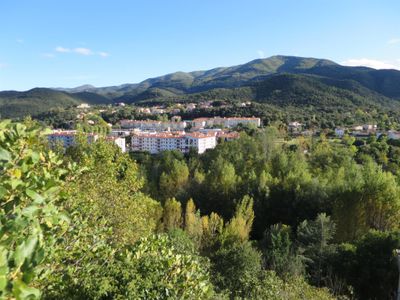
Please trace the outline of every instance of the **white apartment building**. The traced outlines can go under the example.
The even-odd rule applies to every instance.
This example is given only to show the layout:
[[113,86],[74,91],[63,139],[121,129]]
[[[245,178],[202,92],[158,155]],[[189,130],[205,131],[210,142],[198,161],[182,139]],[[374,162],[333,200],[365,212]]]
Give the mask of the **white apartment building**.
[[216,138],[215,134],[209,134],[197,132],[192,133],[178,132],[156,132],[152,133],[134,133],[131,140],[131,151],[146,151],[152,154],[167,150],[177,150],[186,153],[193,147],[199,154],[204,153],[208,149],[213,149],[216,145]]
[[139,129],[145,131],[180,131],[185,129],[187,125],[185,121],[172,121],[166,122],[150,120],[121,120],[120,123],[121,128],[126,129]]
[[125,137],[123,137],[109,136],[105,139],[116,144],[121,150],[124,154],[126,151],[126,141]]
[[[60,130],[56,130],[47,136],[50,146],[54,146],[58,144],[62,145],[64,149],[68,148],[75,145],[76,141],[77,131],[75,130],[70,130],[66,131]],[[115,143],[119,147],[120,147],[122,152],[126,152],[126,142],[125,137],[113,136],[109,136],[105,139]],[[93,143],[99,139],[99,135],[92,133],[86,133],[88,143]]]
[[[194,132],[192,133],[186,133],[185,137],[184,138],[186,143],[185,150],[188,150],[193,147],[199,154],[205,153],[204,152],[208,149],[214,149],[217,143],[215,133],[206,133]],[[188,149],[187,149],[188,146],[190,148]]]
[[[73,130],[64,131],[58,130],[57,130],[52,133],[48,135],[47,136],[49,143],[54,146],[55,145],[59,143],[63,145],[64,149],[72,146],[76,144],[76,139],[77,131]],[[98,139],[98,135],[93,133],[87,133],[87,139],[88,143],[92,143],[96,141]]]

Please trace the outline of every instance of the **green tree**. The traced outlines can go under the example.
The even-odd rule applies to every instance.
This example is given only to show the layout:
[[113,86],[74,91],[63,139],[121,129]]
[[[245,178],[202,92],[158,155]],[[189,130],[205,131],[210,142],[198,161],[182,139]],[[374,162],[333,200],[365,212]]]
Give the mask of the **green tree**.
[[252,281],[252,277],[256,279],[259,277],[262,269],[262,264],[261,253],[253,248],[250,242],[243,242],[230,241],[222,243],[218,250],[211,254],[210,258],[212,263],[212,276],[215,286],[221,291],[227,290],[232,298],[237,297],[247,297],[251,294],[254,284]]
[[55,153],[44,148],[41,144],[40,139],[46,133],[33,123],[27,125],[2,121],[0,125],[0,271],[0,298],[5,299],[32,299],[40,297],[40,292],[37,288],[37,279],[45,270],[41,268],[48,261],[50,253],[57,240],[55,236],[65,230],[67,225],[66,218],[60,207],[60,193],[67,171],[62,165],[62,161]]
[[186,205],[185,218],[185,230],[189,237],[190,237],[194,240],[196,245],[200,246],[201,240],[203,233],[203,227],[202,220],[200,216],[200,212],[196,210],[195,204],[194,203],[192,199],[189,199],[189,200]]
[[[208,261],[196,255],[189,249],[180,245],[175,249],[175,243],[183,241],[181,239],[171,238],[163,233],[162,235],[152,235],[138,240],[133,246],[114,248],[106,244],[101,247],[90,249],[90,253],[81,253],[79,259],[71,266],[63,266],[64,269],[75,268],[75,272],[58,277],[49,276],[46,281],[45,299],[186,299],[210,299],[213,294],[213,287],[209,280]],[[74,257],[68,255],[70,259]]]
[[163,227],[165,231],[169,231],[175,229],[181,228],[182,224],[182,214],[181,203],[172,198],[173,199],[167,199],[164,205],[163,215],[162,219],[163,225]]
[[78,151],[84,151],[81,165],[87,170],[66,186],[66,191],[69,195],[71,208],[77,209],[81,204],[84,208],[90,202],[90,212],[88,211],[92,220],[103,219],[113,228],[113,236],[114,242],[130,244],[134,242],[139,238],[147,235],[151,233],[157,228],[162,213],[160,204],[141,192],[140,191],[144,184],[142,179],[140,178],[137,164],[129,158],[128,154],[120,152],[118,148],[111,144],[104,141],[99,141],[80,149],[78,145]]
[[291,238],[291,227],[283,224],[277,224],[272,226],[267,230],[266,230],[262,241],[262,245],[266,266],[269,269],[273,270],[280,276],[284,278],[299,276],[303,274],[304,270],[303,259],[295,251]]
[[207,262],[192,254],[178,253],[175,249],[173,244],[164,236],[150,236],[139,241],[132,250],[132,255],[127,254],[123,261],[129,264],[133,264],[136,274],[132,274],[126,273],[127,278],[126,282],[128,299],[207,299],[211,297],[213,293],[213,289],[207,268]]
[[226,218],[232,215],[234,206],[232,199],[234,195],[238,181],[234,166],[230,163],[225,160],[221,157],[218,157],[211,165],[206,176],[206,183],[208,194],[208,200],[206,204],[206,212],[211,213],[212,211],[219,212],[222,216]]
[[228,239],[233,238],[243,242],[248,240],[250,232],[252,228],[254,218],[253,203],[253,199],[246,195],[238,204],[236,208],[235,214],[232,218],[226,225],[224,234]]
[[202,250],[206,252],[215,250],[213,248],[223,233],[224,227],[224,221],[219,215],[215,213],[211,213],[210,216],[204,216],[201,218],[202,224],[202,231],[203,229],[202,238]]
[[328,260],[336,250],[335,246],[332,242],[335,232],[335,224],[331,221],[330,217],[323,213],[318,215],[314,221],[308,221],[306,220],[300,223],[297,229],[297,242],[301,253],[306,259],[307,272],[310,276],[311,281],[314,285],[321,286],[322,284],[327,285],[326,277],[328,272],[327,268]]
[[398,279],[398,273],[396,261],[396,255],[394,250],[400,248],[400,234],[398,231],[388,232],[380,232],[375,230],[371,230],[366,234],[352,244],[344,244],[339,247],[338,252],[335,256],[332,263],[334,272],[346,281],[350,285],[354,288],[354,292],[357,298],[362,299],[393,299],[396,294]]
[[170,165],[168,170],[162,172],[159,182],[160,194],[162,199],[174,197],[181,197],[185,193],[185,189],[188,182],[189,174],[189,170],[185,162],[180,160],[174,159]]
[[395,177],[391,173],[383,171],[381,167],[369,159],[361,166],[354,166],[344,171],[344,176],[338,176],[335,189],[337,190],[334,214],[338,227],[338,239],[344,241],[350,241],[363,235],[370,229],[375,229],[383,231],[397,229],[400,225],[400,189]]

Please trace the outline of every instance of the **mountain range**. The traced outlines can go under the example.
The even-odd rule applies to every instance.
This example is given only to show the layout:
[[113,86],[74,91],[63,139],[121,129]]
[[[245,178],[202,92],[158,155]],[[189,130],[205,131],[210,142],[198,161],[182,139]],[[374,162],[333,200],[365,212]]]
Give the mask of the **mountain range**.
[[147,101],[170,101],[225,100],[230,99],[249,100],[281,106],[291,105],[300,106],[304,105],[327,106],[343,105],[348,106],[374,106],[389,109],[397,109],[400,98],[400,71],[394,70],[380,70],[364,67],[355,67],[343,66],[330,60],[289,56],[274,56],[264,59],[257,59],[244,64],[230,67],[222,67],[204,71],[184,72],[177,72],[154,78],[147,79],[139,83],[105,87],[97,87],[86,85],[74,88],[36,88],[25,92],[7,91],[0,92],[0,117],[21,117],[27,115],[34,115],[56,107],[67,107],[81,103],[98,104],[109,104],[118,102],[133,103]]

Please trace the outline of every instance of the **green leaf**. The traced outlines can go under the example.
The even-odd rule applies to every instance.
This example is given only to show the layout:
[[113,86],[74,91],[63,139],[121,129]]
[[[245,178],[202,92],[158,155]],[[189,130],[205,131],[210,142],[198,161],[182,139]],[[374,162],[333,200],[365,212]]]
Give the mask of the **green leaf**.
[[16,187],[17,187],[22,184],[23,184],[23,181],[19,179],[11,179],[10,181],[11,187],[12,189],[16,189]]
[[7,189],[6,189],[2,186],[0,186],[0,199],[4,197],[6,195],[7,191]]
[[11,120],[9,119],[5,120],[2,120],[0,123],[0,129],[5,129],[10,123],[11,125]]
[[4,291],[7,285],[7,279],[6,275],[0,275],[0,292]]
[[43,197],[34,191],[29,189],[28,190],[27,188],[26,193],[31,199],[40,204],[41,203],[43,203],[44,199]]
[[14,255],[15,264],[18,266],[22,265],[24,263],[25,259],[29,259],[32,255],[35,249],[37,242],[38,241],[37,236],[30,236],[29,238],[18,246],[16,248]]
[[5,290],[7,286],[7,281],[8,283],[7,277],[9,270],[7,258],[7,253],[8,251],[2,247],[0,247],[0,292]]
[[14,282],[13,289],[13,293],[17,300],[32,299],[36,299],[40,297],[40,292],[38,289],[31,287],[27,286],[23,281],[19,280],[18,280]]
[[7,162],[11,160],[11,157],[10,152],[2,148],[0,148],[0,161],[5,161]]
[[40,158],[40,154],[37,152],[32,152],[31,157],[33,163],[37,163],[38,162]]
[[36,205],[32,205],[30,206],[29,206],[23,209],[21,213],[23,214],[21,215],[28,217],[32,217],[39,209],[40,208]]

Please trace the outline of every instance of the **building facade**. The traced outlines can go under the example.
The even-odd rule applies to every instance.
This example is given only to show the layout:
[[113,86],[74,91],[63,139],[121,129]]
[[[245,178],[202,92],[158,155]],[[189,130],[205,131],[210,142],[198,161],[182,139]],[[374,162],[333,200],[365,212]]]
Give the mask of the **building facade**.
[[125,137],[108,136],[107,138],[106,136],[106,140],[112,142],[118,146],[124,154],[126,151],[126,141]]
[[[59,144],[65,149],[70,147],[76,145],[77,131],[73,130],[66,131],[58,130],[46,136],[51,147],[53,147]],[[126,141],[125,137],[117,136],[109,136],[105,139],[116,144],[120,148],[122,152],[126,152]],[[99,138],[99,135],[92,133],[85,133],[87,140],[88,144],[96,142]]]
[[180,131],[185,129],[187,124],[183,121],[170,121],[166,122],[150,120],[121,120],[120,123],[121,128],[126,129],[139,129],[145,131]]
[[[50,145],[53,146],[60,144],[65,148],[67,148],[75,145],[76,143],[77,131],[73,130],[68,130],[70,131],[55,131],[47,136]],[[88,133],[86,134],[88,143],[92,143],[96,141],[98,139],[98,135],[93,133]]]
[[215,134],[208,134],[197,132],[190,133],[180,132],[156,132],[152,133],[136,133],[132,135],[131,142],[131,151],[146,151],[152,154],[167,150],[177,150],[183,153],[187,153],[193,148],[198,154],[204,153],[208,149],[213,149],[216,145],[216,139]]

